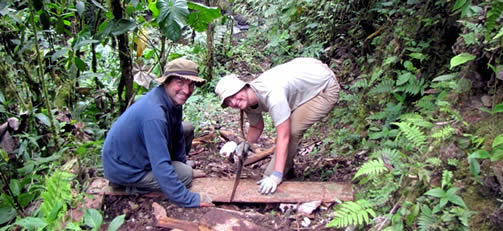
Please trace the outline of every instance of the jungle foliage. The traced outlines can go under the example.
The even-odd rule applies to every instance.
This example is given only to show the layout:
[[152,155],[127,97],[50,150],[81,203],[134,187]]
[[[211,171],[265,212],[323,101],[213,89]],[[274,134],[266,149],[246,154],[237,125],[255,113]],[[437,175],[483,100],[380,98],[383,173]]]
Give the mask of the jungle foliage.
[[[182,55],[200,64],[200,73],[209,81],[187,101],[184,116],[193,121],[197,128],[210,125],[218,112],[218,100],[212,93],[217,79],[230,72],[239,72],[244,76],[255,76],[265,70],[263,63],[278,64],[298,56],[317,57],[331,66],[343,87],[339,104],[333,111],[327,123],[330,127],[322,144],[329,150],[326,155],[354,156],[363,151],[369,155],[355,173],[353,180],[358,193],[354,202],[345,202],[335,206],[328,227],[352,226],[361,230],[466,230],[473,228],[489,230],[503,227],[503,220],[491,218],[501,209],[501,187],[494,189],[486,185],[490,180],[502,182],[500,161],[503,157],[503,94],[501,86],[503,79],[503,0],[426,0],[317,1],[313,0],[255,0],[207,1],[206,5],[184,0],[62,1],[40,0],[0,1],[0,136],[2,143],[0,168],[1,172],[0,219],[1,230],[13,230],[21,227],[28,230],[81,229],[97,230],[103,222],[102,210],[86,209],[82,218],[73,218],[69,210],[84,199],[89,177],[101,174],[100,151],[107,130],[120,113],[155,84],[152,80],[161,73],[166,62]],[[487,218],[477,218],[479,212],[472,209],[478,197],[490,197],[494,203]],[[239,19],[245,17],[249,27],[245,37],[233,37],[233,26]],[[483,131],[466,118],[479,116],[489,123]],[[116,230],[126,218],[119,216],[110,223],[109,229]],[[482,102],[472,106],[473,99]]]

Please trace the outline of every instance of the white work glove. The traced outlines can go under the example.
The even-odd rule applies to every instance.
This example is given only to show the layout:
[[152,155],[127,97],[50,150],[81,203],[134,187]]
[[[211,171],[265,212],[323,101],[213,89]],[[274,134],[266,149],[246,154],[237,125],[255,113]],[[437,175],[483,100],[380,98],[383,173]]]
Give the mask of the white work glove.
[[271,175],[265,177],[256,183],[259,184],[259,192],[262,194],[271,194],[275,192],[277,188],[277,187],[282,181],[283,174],[277,171],[273,171]]
[[200,207],[212,207],[215,205],[211,202],[213,202],[212,198],[206,193],[202,192],[203,193],[199,193],[200,197]]

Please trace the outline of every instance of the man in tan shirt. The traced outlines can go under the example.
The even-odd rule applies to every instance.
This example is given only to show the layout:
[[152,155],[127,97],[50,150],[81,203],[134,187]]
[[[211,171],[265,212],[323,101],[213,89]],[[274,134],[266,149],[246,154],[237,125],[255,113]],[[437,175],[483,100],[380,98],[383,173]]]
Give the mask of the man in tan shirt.
[[264,178],[258,182],[260,193],[265,194],[274,193],[277,187],[282,181],[284,176],[293,165],[293,159],[297,152],[297,146],[305,131],[313,124],[328,115],[338,101],[338,94],[340,87],[334,74],[327,65],[313,58],[296,58],[286,63],[276,66],[262,74],[256,79],[248,83],[244,82],[233,74],[223,77],[218,83],[215,90],[221,100],[222,108],[230,107],[242,110],[246,113],[250,125],[247,136],[247,142],[254,143],[259,138],[264,128],[262,112],[269,112],[276,128],[277,136],[275,153],[264,174]]

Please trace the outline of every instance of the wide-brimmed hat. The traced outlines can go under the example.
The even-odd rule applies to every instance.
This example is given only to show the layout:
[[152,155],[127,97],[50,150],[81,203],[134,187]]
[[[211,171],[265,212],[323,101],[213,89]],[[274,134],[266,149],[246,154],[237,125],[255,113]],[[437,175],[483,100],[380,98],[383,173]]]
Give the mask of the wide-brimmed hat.
[[169,62],[165,65],[164,72],[162,76],[155,80],[161,84],[163,84],[169,77],[176,76],[190,80],[195,82],[199,85],[206,81],[198,76],[198,69],[197,64],[192,61],[183,58],[179,58]]
[[247,83],[246,83],[238,78],[236,74],[229,74],[231,75],[227,75],[220,79],[220,80],[217,84],[215,90],[216,94],[220,97],[221,101],[221,107],[225,109],[228,105],[225,103],[225,99],[239,92]]

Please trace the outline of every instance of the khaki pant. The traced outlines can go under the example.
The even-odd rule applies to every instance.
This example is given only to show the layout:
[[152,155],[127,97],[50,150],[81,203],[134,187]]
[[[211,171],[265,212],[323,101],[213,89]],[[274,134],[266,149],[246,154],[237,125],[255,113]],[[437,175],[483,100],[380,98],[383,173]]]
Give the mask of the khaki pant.
[[[139,194],[147,193],[153,191],[161,191],[160,186],[157,181],[153,175],[152,171],[149,171],[140,181],[133,184],[125,185],[127,193],[134,194],[141,193]],[[172,161],[172,164],[175,171],[179,180],[187,187],[191,187],[192,177],[192,167],[184,163],[177,161]],[[185,149],[187,154],[190,152],[192,141],[194,137],[194,129],[193,125],[189,122],[183,122],[184,137],[186,145]]]
[[[313,98],[300,106],[293,111],[290,117],[290,138],[288,148],[288,155],[285,166],[284,173],[282,174],[286,175],[293,165],[293,159],[297,153],[297,148],[300,140],[303,136],[306,130],[316,122],[320,121],[329,114],[338,101],[338,95],[340,87],[336,79],[335,84],[328,87]],[[267,176],[271,174],[274,170],[276,153],[275,153],[264,174]]]

